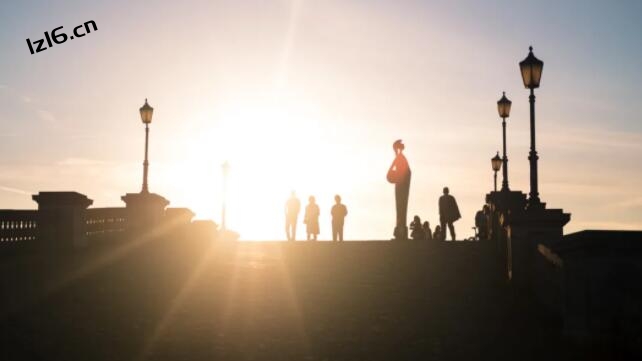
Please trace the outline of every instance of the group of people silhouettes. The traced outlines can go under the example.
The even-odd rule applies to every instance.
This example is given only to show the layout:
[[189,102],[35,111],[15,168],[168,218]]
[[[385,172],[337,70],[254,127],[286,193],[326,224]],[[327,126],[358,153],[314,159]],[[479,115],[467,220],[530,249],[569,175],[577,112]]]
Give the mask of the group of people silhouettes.
[[449,230],[453,241],[456,240],[454,225],[454,222],[461,218],[461,217],[457,203],[454,197],[450,195],[448,187],[443,188],[443,194],[439,200],[439,204],[440,224],[435,227],[434,234],[432,231],[428,221],[424,221],[422,225],[421,218],[416,214],[409,226],[411,232],[410,237],[415,240],[446,240],[446,231]]
[[[305,209],[303,222],[306,226],[307,241],[316,241],[320,232],[319,217],[321,212],[314,196],[310,196],[308,204]],[[285,204],[286,228],[287,241],[295,241],[298,216],[300,212],[301,204],[293,190],[290,197]],[[341,197],[335,194],[335,205],[331,208],[332,224],[332,237],[333,241],[343,241],[343,236],[344,222],[348,212],[346,206],[341,203]]]
[[[403,153],[405,146],[401,140],[397,140],[392,144],[395,157],[387,173],[387,180],[395,185],[396,221],[393,240],[408,240],[407,213],[411,174],[408,161]],[[415,216],[410,225],[410,238],[420,240],[445,240],[448,230],[454,242],[456,238],[454,223],[461,218],[461,215],[456,200],[450,193],[448,187],[443,187],[443,193],[438,202],[440,221],[433,234],[428,221],[422,223],[419,216]],[[308,204],[305,209],[303,222],[306,226],[307,240],[316,241],[320,232],[319,217],[321,212],[314,196],[310,196]],[[285,204],[286,234],[288,241],[295,241],[298,216],[300,212],[301,204],[294,191]],[[341,196],[335,195],[335,204],[331,209],[332,223],[332,241],[343,241],[344,222],[348,212],[346,206],[341,203]]]
[[[393,149],[395,157],[387,173],[387,180],[395,185],[396,217],[396,225],[393,234],[395,240],[404,240],[408,239],[408,228],[406,225],[411,173],[408,161],[403,153],[405,146],[400,138],[393,143]],[[460,212],[456,200],[451,194],[450,196],[448,187],[444,187],[443,194],[439,200],[440,225],[436,226],[435,233],[431,233],[430,224],[427,222],[421,223],[421,219],[416,215],[413,221],[410,225],[411,232],[410,237],[414,239],[424,239],[428,238],[438,240],[445,240],[446,236],[446,230],[450,231],[452,240],[456,240],[454,222],[461,218]]]

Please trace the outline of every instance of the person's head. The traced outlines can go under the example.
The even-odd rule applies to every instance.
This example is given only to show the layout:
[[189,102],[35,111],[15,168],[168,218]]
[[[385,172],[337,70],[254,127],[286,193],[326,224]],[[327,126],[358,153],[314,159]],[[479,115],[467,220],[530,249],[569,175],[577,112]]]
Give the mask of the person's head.
[[448,195],[449,193],[449,189],[448,187],[444,187],[443,189],[443,193],[444,195]]
[[426,221],[423,223],[423,227],[425,228],[429,228],[430,226],[428,221]]
[[401,153],[405,148],[404,144],[403,144],[401,139],[397,140],[393,143],[393,149],[397,155],[398,154]]
[[341,196],[339,195],[335,195],[334,199],[336,203],[336,204],[340,204],[341,202]]
[[315,202],[315,198],[314,196],[310,196],[309,198],[309,202],[310,204],[314,204]]
[[441,230],[440,224],[439,226],[438,224],[435,228],[435,232],[440,232]]
[[419,224],[421,223],[420,219],[421,218],[417,215],[414,216],[414,221],[415,223],[419,223]]

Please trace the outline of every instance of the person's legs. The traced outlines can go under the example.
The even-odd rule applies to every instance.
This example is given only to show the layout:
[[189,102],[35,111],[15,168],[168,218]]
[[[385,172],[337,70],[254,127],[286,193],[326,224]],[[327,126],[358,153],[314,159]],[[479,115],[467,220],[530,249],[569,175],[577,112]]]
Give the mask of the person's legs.
[[338,225],[333,222],[332,223],[332,239],[333,241],[337,241],[338,229]]
[[407,220],[407,213],[409,193],[410,181],[410,175],[403,183],[397,183],[395,186],[396,206],[397,216],[397,222],[395,236],[398,239],[408,239]]
[[453,222],[449,222],[448,225],[449,230],[453,241],[457,240],[456,239],[455,231]]
[[286,236],[288,241],[291,241],[290,228],[290,223],[289,219],[286,219],[285,226]]
[[444,221],[441,221],[440,224],[440,228],[441,232],[440,236],[438,240],[443,241],[446,239],[446,224],[448,224]]
[[339,241],[343,242],[343,225],[344,227],[343,223],[339,225],[338,230],[338,235]]

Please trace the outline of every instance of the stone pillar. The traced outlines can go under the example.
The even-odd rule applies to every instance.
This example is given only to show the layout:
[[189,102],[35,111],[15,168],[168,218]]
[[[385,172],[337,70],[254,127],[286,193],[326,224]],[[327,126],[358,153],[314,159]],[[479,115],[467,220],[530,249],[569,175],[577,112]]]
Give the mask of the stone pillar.
[[32,195],[32,199],[38,203],[38,236],[37,243],[39,248],[50,250],[54,249],[59,250],[71,249],[86,246],[87,242],[86,235],[85,212],[88,207],[93,204],[93,200],[89,199],[85,195],[75,192],[40,192],[36,195]]
[[486,195],[486,202],[491,209],[491,222],[490,227],[491,241],[495,243],[496,250],[503,269],[507,276],[510,266],[511,257],[509,255],[511,251],[509,248],[507,231],[505,224],[509,214],[520,212],[526,207],[526,194],[519,191],[501,190],[503,191],[491,192]]
[[560,209],[545,209],[545,204],[541,209],[533,208],[526,210],[508,213],[504,218],[504,222],[507,232],[508,266],[508,277],[511,283],[519,287],[530,288],[533,279],[534,261],[538,251],[536,245],[541,244],[547,246],[560,240],[563,235],[563,227],[570,219],[570,214],[564,212]]
[[120,198],[126,203],[126,230],[129,235],[138,235],[144,233],[151,235],[151,231],[161,231],[159,228],[164,219],[165,209],[170,202],[159,194],[142,192],[143,193],[128,193]]

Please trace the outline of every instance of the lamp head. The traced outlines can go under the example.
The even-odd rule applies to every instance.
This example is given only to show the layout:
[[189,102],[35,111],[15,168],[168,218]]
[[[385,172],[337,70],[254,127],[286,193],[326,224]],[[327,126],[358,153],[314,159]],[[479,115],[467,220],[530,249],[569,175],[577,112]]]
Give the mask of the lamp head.
[[498,111],[500,117],[503,118],[509,118],[512,102],[505,96],[505,92],[503,92],[503,94],[501,98],[497,103]]
[[140,113],[141,119],[144,124],[150,124],[152,121],[153,112],[153,108],[148,104],[147,99],[145,99],[145,103],[140,109]]
[[502,164],[502,160],[499,156],[499,152],[497,152],[497,154],[492,158],[491,159],[491,164],[493,171],[497,172],[498,171],[501,169]]
[[523,81],[525,87],[529,89],[534,89],[539,87],[543,68],[543,62],[535,57],[532,51],[534,49],[530,45],[528,56],[522,61],[519,64]]

